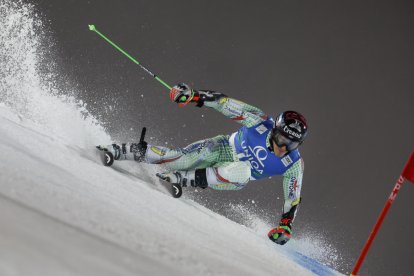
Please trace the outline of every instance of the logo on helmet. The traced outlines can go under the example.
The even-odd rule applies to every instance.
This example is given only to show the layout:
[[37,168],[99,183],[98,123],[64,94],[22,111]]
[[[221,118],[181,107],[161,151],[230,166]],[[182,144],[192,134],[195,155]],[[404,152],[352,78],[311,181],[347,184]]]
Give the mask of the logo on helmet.
[[288,126],[284,126],[283,131],[290,135],[291,135],[299,139],[302,137],[302,134],[297,133],[291,130],[291,128],[290,130]]
[[295,121],[295,122],[290,124],[289,127],[291,128],[295,128],[298,132],[302,132],[302,129],[299,122],[296,120]]

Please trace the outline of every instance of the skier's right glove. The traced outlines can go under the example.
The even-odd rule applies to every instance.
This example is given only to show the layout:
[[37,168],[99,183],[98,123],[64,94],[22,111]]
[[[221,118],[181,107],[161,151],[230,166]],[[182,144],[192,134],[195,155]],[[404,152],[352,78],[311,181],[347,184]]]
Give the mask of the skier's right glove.
[[278,227],[276,228],[271,229],[268,234],[269,239],[278,244],[283,245],[289,241],[291,237],[292,234],[291,225],[290,221],[286,220],[287,219],[282,219]]

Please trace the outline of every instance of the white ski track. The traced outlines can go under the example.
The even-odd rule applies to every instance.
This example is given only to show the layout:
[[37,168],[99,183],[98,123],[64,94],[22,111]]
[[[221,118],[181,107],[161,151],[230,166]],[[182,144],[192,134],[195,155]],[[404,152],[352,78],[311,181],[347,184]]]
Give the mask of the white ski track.
[[266,235],[267,228],[259,233],[213,212],[186,198],[175,199],[156,181],[154,168],[148,165],[141,165],[134,162],[115,162],[113,167],[104,167],[98,157],[92,140],[100,137],[105,143],[110,138],[102,131],[96,130],[96,137],[84,137],[86,146],[90,142],[90,147],[69,143],[66,138],[19,115],[0,103],[0,151],[1,155],[0,170],[0,275],[310,275],[314,273],[321,275],[334,275],[338,273],[301,254],[270,242]]

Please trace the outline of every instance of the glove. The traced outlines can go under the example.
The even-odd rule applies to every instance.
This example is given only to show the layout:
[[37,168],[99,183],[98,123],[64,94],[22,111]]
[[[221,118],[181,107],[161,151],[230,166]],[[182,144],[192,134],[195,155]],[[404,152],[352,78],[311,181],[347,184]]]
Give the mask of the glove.
[[130,146],[130,153],[131,151],[134,155],[134,157],[135,161],[142,162],[144,161],[146,152],[148,146],[147,142],[143,141],[142,142],[136,143],[132,143]]
[[197,91],[192,89],[187,85],[182,83],[176,85],[171,89],[170,94],[170,99],[175,102],[179,104],[179,106],[186,106],[189,102],[193,102],[197,103],[196,107],[202,107],[204,104],[204,102],[208,102],[217,101],[224,97],[227,98],[227,96],[223,94],[212,91],[200,90]]
[[283,245],[289,241],[291,237],[292,233],[291,226],[291,221],[286,219],[282,219],[278,227],[276,228],[271,229],[268,234],[269,239],[274,242],[278,244]]
[[192,101],[193,98],[195,93],[192,90],[187,84],[183,83],[179,83],[172,88],[170,92],[170,99],[174,102],[178,103],[181,107],[187,104]]

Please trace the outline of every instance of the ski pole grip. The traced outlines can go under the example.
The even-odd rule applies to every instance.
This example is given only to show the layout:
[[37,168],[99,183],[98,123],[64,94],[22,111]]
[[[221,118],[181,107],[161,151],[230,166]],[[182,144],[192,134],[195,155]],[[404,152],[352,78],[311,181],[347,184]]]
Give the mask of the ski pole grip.
[[144,140],[146,132],[146,127],[143,127],[142,130],[140,140],[140,142],[141,144]]
[[414,151],[413,151],[403,171],[402,176],[411,182],[414,183]]

